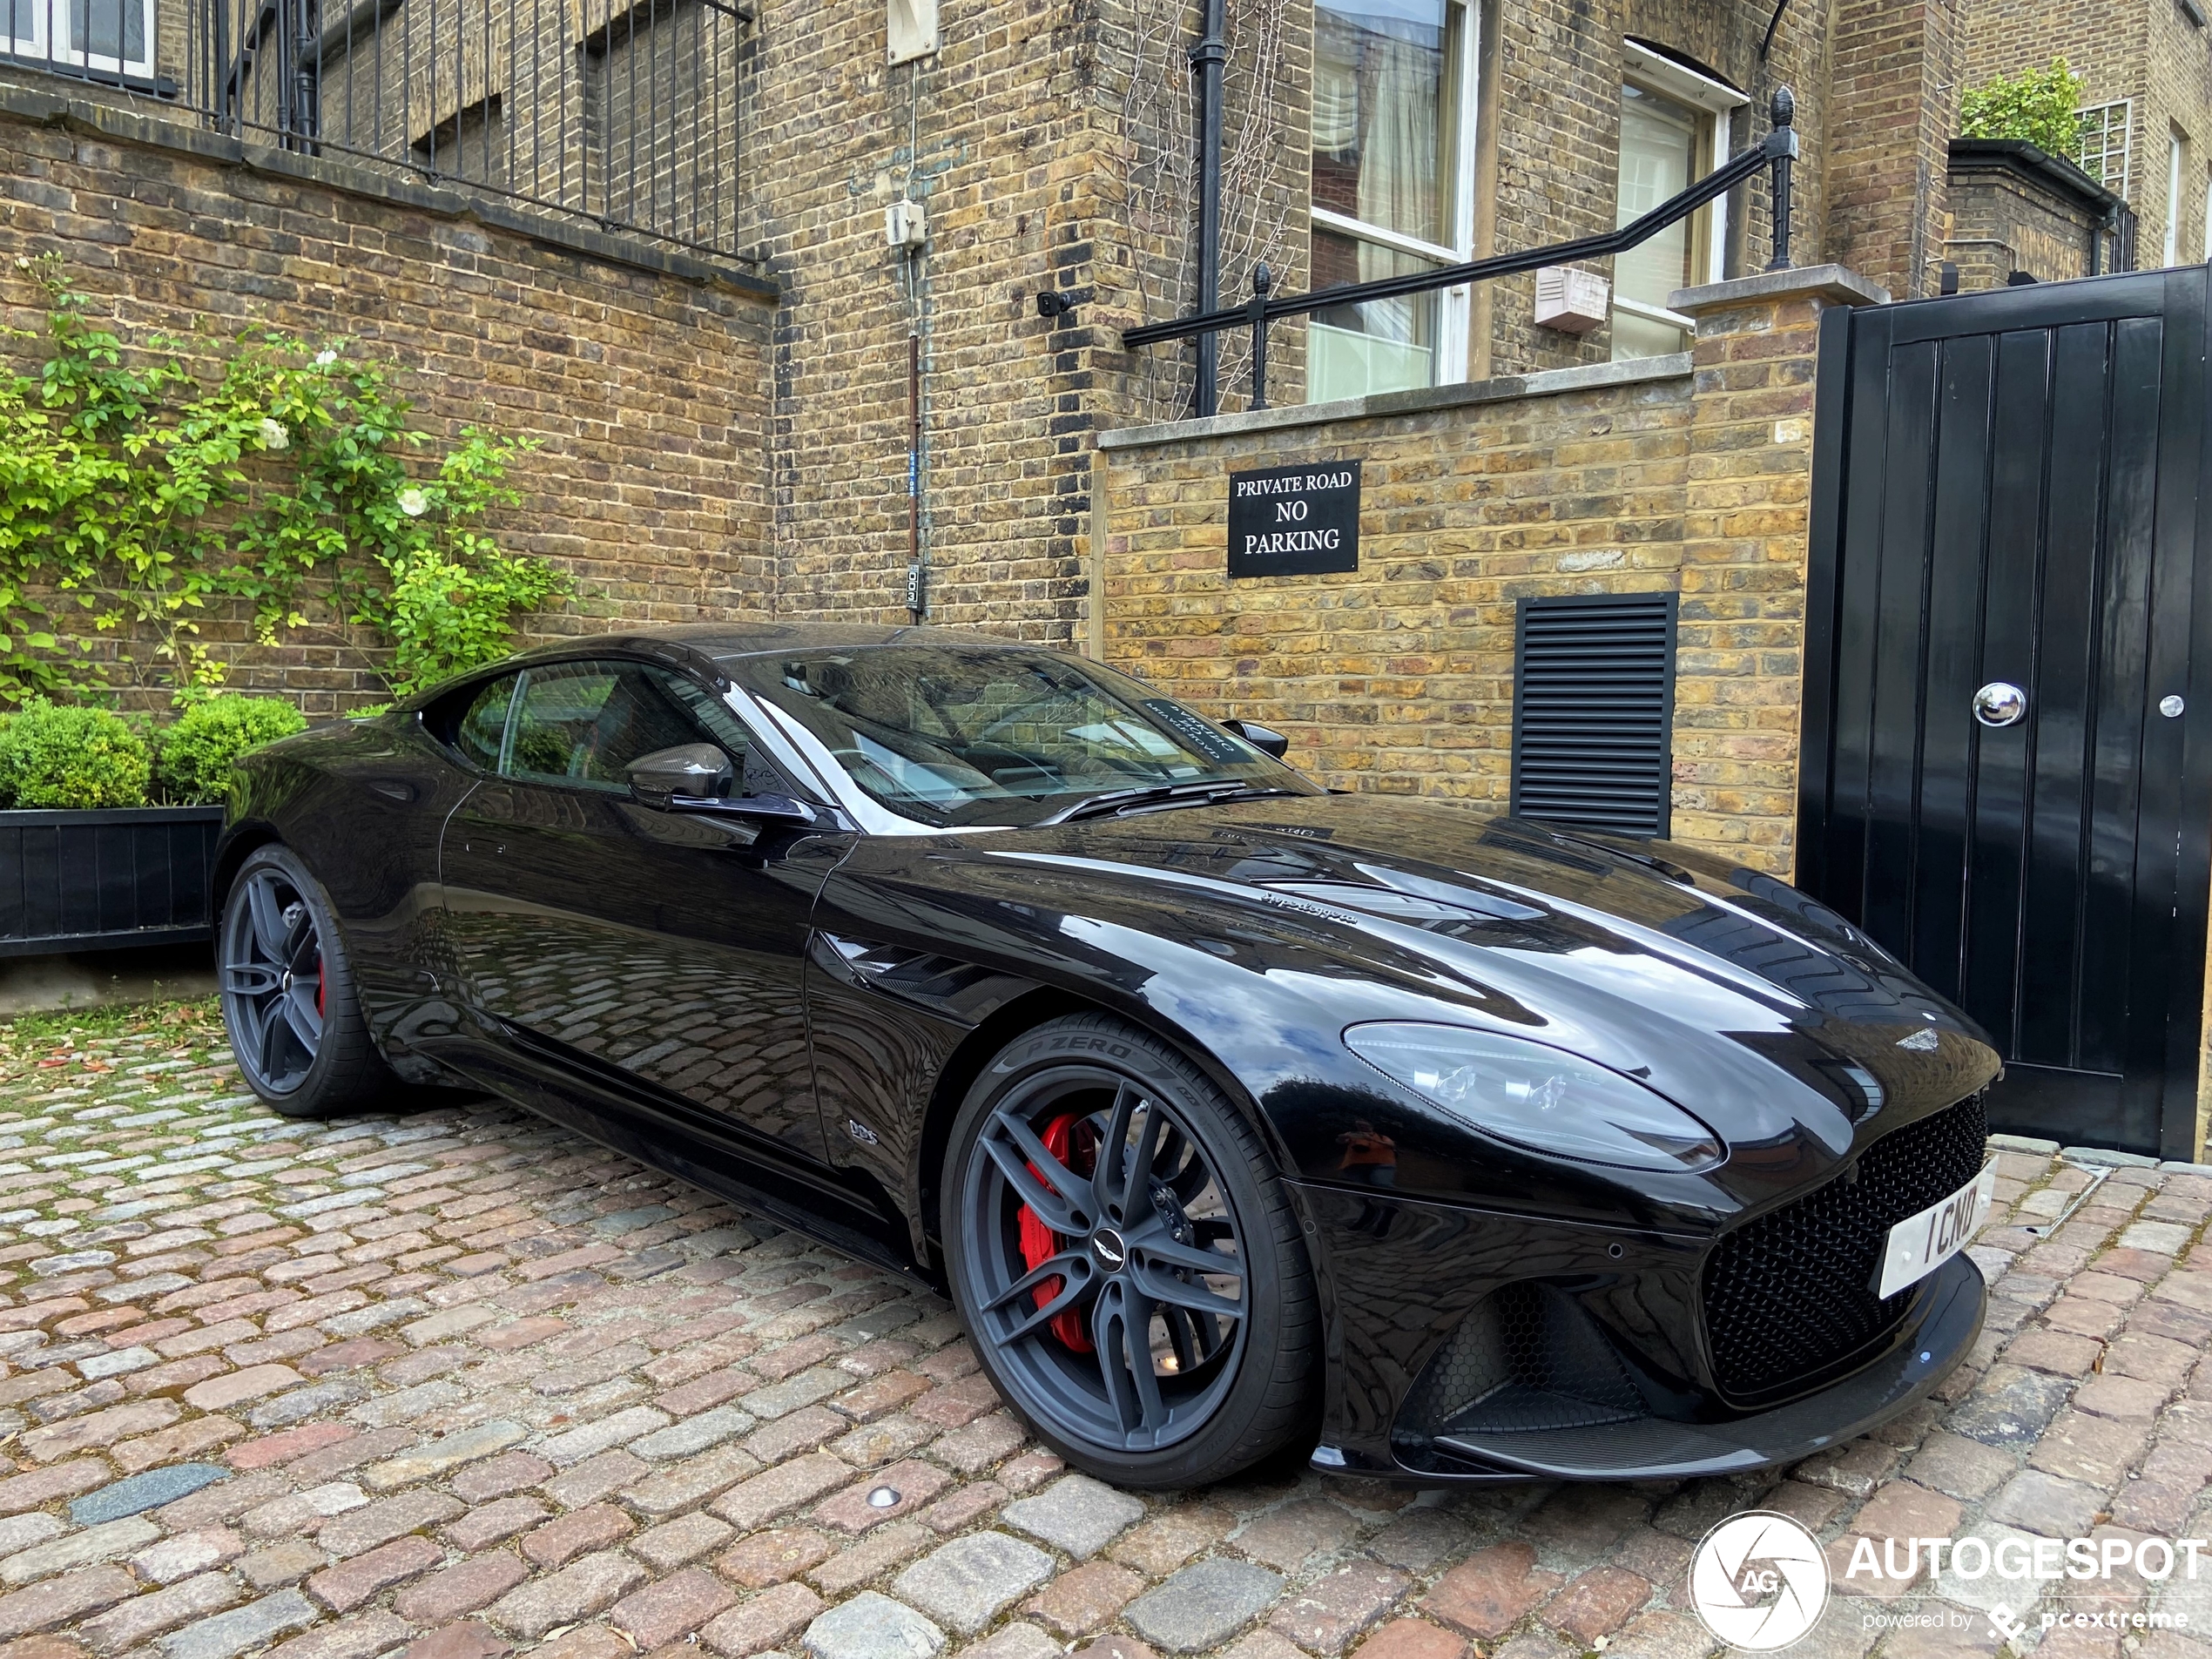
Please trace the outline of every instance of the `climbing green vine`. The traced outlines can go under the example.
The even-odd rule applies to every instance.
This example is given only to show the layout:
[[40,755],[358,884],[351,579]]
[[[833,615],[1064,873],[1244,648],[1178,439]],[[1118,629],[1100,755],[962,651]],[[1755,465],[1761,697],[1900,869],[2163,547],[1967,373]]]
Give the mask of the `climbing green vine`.
[[263,645],[319,633],[345,646],[364,627],[386,648],[363,658],[396,695],[504,654],[518,616],[571,589],[569,579],[541,559],[507,553],[486,524],[494,510],[520,499],[507,482],[509,465],[533,443],[472,428],[439,453],[381,365],[349,354],[343,341],[316,346],[273,332],[250,333],[230,344],[208,384],[192,368],[198,343],[156,334],[132,346],[96,320],[56,258],[17,262],[45,297],[44,333],[10,330],[11,344],[44,352],[36,374],[0,370],[0,705],[43,695],[74,698],[165,683],[175,703],[191,704],[222,685],[230,667],[202,627],[213,615],[242,608]]

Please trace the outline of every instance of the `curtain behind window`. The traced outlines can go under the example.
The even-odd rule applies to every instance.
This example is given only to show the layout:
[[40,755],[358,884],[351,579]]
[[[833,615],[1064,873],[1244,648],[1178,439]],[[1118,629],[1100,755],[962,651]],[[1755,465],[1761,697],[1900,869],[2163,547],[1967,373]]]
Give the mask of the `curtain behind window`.
[[1447,239],[1445,178],[1440,107],[1447,56],[1446,0],[1345,0],[1335,6],[1325,2],[1316,7],[1315,96],[1312,137],[1316,205],[1408,236],[1438,243]]
[[[1443,71],[1441,15],[1433,29],[1422,30],[1393,21],[1367,36],[1362,73],[1364,125],[1358,216],[1363,220],[1436,244],[1444,240],[1440,144],[1439,98]],[[1399,30],[1418,37],[1400,37]]]

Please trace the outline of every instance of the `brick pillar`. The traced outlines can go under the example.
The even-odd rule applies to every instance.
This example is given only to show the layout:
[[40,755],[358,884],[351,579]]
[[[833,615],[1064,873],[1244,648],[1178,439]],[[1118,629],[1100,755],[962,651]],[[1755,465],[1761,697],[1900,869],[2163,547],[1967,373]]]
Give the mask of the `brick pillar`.
[[1887,302],[1888,293],[1842,266],[1827,265],[1761,275],[1676,293],[1669,306],[1697,320],[1689,455],[1684,494],[1673,742],[1672,836],[1787,879],[1793,871],[1804,591],[1817,336],[1822,314],[1834,306]]
[[1930,262],[1940,260],[1946,239],[1948,140],[1956,133],[1959,67],[1964,57],[1957,0],[1837,0],[1833,14],[1824,165],[1826,181],[1826,256],[1905,300],[1935,293]]

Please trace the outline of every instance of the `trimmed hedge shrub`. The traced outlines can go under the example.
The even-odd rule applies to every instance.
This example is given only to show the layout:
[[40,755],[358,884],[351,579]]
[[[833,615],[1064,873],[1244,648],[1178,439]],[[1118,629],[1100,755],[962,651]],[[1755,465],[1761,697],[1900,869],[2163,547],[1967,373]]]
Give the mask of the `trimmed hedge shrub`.
[[2023,140],[2035,145],[2050,156],[2078,164],[2081,161],[2081,121],[2079,113],[2085,84],[2060,56],[2045,70],[2026,69],[2014,78],[1999,77],[1982,88],[1967,90],[1961,95],[1960,136],[1973,138]]
[[120,716],[101,708],[55,705],[34,698],[0,725],[0,805],[15,808],[91,809],[146,806],[152,763],[148,744]]
[[233,764],[243,754],[262,745],[303,730],[308,723],[291,703],[277,698],[229,695],[212,698],[191,705],[160,736],[158,773],[164,795],[175,805],[219,803],[228,799]]

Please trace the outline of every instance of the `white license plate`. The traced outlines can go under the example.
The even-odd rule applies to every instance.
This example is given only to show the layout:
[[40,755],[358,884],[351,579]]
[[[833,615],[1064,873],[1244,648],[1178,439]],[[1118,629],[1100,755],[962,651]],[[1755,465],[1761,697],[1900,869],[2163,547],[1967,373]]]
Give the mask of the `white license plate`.
[[1996,1164],[1993,1157],[1975,1178],[1948,1197],[1893,1226],[1888,1236],[1876,1294],[1885,1299],[1934,1271],[1969,1244],[1993,1202]]

